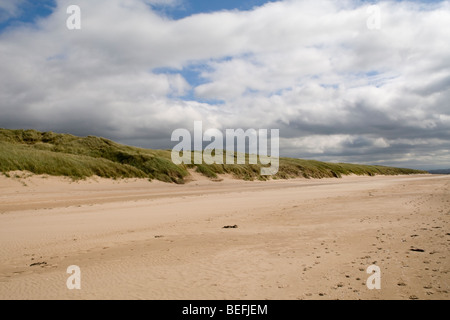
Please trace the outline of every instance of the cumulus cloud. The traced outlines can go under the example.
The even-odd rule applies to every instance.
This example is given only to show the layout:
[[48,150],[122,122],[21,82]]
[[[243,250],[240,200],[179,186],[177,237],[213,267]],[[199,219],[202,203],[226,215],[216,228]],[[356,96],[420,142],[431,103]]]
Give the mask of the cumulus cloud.
[[[73,1],[59,0],[52,14],[34,24],[9,28],[0,33],[0,127],[33,128],[85,135],[94,134],[145,147],[172,148],[171,131],[180,127],[191,129],[195,120],[204,120],[204,128],[279,128],[281,155],[342,162],[348,161],[431,168],[446,166],[450,163],[450,41],[450,3],[380,2],[381,29],[367,29],[368,4],[358,1],[280,1],[266,4],[248,11],[224,11],[192,15],[183,19],[174,20],[153,10],[154,5],[180,6],[181,1],[139,0],[80,0],[82,30],[68,30],[66,9]],[[5,1],[0,9],[13,14],[16,7]],[[184,72],[197,65],[195,81]]]

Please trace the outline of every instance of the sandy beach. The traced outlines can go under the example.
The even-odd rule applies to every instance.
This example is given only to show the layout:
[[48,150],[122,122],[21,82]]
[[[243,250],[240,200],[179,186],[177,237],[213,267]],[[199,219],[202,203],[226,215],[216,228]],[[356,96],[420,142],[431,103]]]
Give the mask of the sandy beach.
[[[18,173],[10,178],[0,176],[0,299],[450,299],[450,269],[450,176],[434,175],[359,177],[313,180],[303,179],[256,182],[237,181],[227,177],[218,183],[194,174],[195,180],[183,185],[168,184],[156,181],[91,179],[76,182],[63,178]],[[69,290],[66,285],[69,265],[78,265],[81,271],[81,290]],[[381,271],[381,289],[370,290],[366,285],[369,265],[378,265]]]

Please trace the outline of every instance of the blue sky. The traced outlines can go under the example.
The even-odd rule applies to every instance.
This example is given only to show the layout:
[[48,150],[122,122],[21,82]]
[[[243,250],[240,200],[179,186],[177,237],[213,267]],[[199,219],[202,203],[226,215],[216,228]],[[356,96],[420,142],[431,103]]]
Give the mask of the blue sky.
[[175,6],[171,8],[159,6],[155,6],[156,10],[160,10],[169,16],[174,19],[178,19],[183,18],[190,15],[200,13],[209,13],[222,10],[249,10],[254,7],[262,5],[268,2],[272,2],[274,1],[260,0],[246,0],[242,1],[236,0],[231,0],[221,1],[215,0],[209,1],[187,0],[182,2],[180,6]]
[[[368,163],[428,169],[447,167],[450,162],[450,67],[449,63],[450,1],[393,1],[381,2],[352,0],[342,1],[321,0],[239,1],[204,1],[168,0],[161,6],[162,0],[58,0],[52,1],[2,0],[0,7],[0,128],[20,128],[103,136],[123,143],[151,148],[172,148],[171,133],[176,128],[191,128],[194,121],[203,121],[205,128],[253,128],[280,129],[280,155],[330,161]],[[77,4],[81,8],[82,30],[68,30],[66,6]],[[367,27],[369,4],[378,4],[381,15],[381,28],[374,30]]]
[[56,4],[54,0],[41,0],[37,1],[25,1],[21,2],[18,6],[18,10],[12,14],[0,6],[0,31],[8,27],[13,27],[25,23],[33,23],[37,19],[41,17],[45,17],[51,14]]

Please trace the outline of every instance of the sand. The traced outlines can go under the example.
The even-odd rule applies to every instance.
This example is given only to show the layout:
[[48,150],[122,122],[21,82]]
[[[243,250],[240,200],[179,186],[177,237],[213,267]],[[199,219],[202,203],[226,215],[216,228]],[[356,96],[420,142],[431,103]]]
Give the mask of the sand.
[[[450,247],[450,176],[439,175],[356,177],[315,180],[302,179],[261,182],[243,182],[226,177],[220,182],[213,182],[196,175],[196,180],[182,186],[142,180],[109,180],[97,178],[74,183],[68,179],[15,173],[10,178],[0,177],[0,299],[450,299]],[[81,289],[69,290],[66,285],[69,265],[78,265],[81,271]],[[366,287],[369,265],[377,265],[380,269],[381,290]]]

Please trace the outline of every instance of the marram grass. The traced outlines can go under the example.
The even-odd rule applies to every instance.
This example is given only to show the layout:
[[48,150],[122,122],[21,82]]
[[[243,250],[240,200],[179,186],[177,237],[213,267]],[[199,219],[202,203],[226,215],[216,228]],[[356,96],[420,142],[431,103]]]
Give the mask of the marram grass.
[[217,178],[219,174],[230,174],[239,179],[249,180],[286,179],[298,177],[313,178],[339,177],[350,174],[363,175],[389,175],[425,173],[424,171],[409,169],[380,166],[339,163],[329,163],[312,160],[306,160],[290,158],[280,158],[280,164],[278,173],[272,177],[260,175],[261,164],[228,164],[208,164],[176,165],[171,162],[171,150],[152,150],[122,145],[107,139],[93,136],[79,137],[68,134],[59,134],[51,132],[41,132],[34,130],[16,130],[0,129],[0,171],[7,175],[9,171],[24,170],[37,174],[45,174],[57,176],[66,176],[76,179],[83,179],[95,175],[107,178],[142,178],[155,179],[167,182],[184,183],[189,175],[188,168],[193,169],[211,179]]

